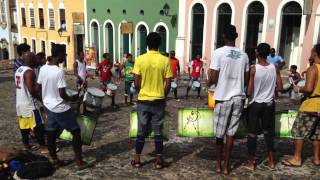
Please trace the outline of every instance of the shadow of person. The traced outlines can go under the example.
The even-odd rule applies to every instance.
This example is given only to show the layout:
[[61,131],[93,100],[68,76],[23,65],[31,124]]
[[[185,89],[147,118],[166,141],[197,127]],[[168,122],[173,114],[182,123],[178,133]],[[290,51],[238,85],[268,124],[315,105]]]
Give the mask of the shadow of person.
[[112,142],[108,144],[101,145],[101,146],[94,149],[89,149],[84,151],[84,156],[93,157],[95,157],[96,161],[96,163],[103,161],[109,158],[110,157],[115,156],[122,153],[126,152],[131,151],[133,146],[131,141],[129,140],[131,139],[122,139],[122,140],[114,142]]

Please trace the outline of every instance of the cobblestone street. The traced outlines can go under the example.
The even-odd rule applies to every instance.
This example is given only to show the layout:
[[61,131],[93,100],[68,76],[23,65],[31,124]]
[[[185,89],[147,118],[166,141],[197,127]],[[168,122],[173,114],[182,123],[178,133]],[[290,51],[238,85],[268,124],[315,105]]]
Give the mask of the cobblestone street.
[[[237,140],[234,146],[232,161],[232,171],[229,176],[219,175],[214,172],[215,158],[215,142],[213,138],[182,138],[176,136],[177,125],[178,109],[185,107],[192,107],[197,108],[206,107],[207,98],[206,91],[202,91],[202,100],[197,100],[194,92],[188,100],[184,98],[186,86],[186,81],[182,81],[179,85],[179,96],[181,100],[177,101],[171,98],[167,103],[167,110],[170,115],[169,141],[165,142],[165,159],[171,163],[170,167],[160,171],[154,170],[153,142],[147,142],[143,155],[143,161],[148,163],[140,169],[131,168],[130,161],[134,152],[133,147],[133,141],[128,138],[129,130],[129,112],[136,107],[127,107],[124,103],[123,83],[118,91],[116,101],[120,108],[115,110],[109,109],[110,98],[106,97],[104,100],[102,112],[98,117],[98,121],[91,146],[84,146],[84,158],[93,159],[96,163],[94,167],[80,171],[76,171],[74,164],[58,169],[50,179],[141,179],[282,179],[287,180],[292,179],[320,179],[320,168],[313,165],[311,161],[311,143],[307,142],[304,149],[304,159],[303,166],[298,168],[292,168],[286,167],[281,164],[281,160],[293,152],[293,146],[290,139],[276,139],[276,148],[277,170],[273,172],[267,169],[264,165],[265,150],[263,137],[259,140],[257,157],[258,166],[255,172],[251,173],[243,167],[243,163],[245,163],[247,154],[246,139]],[[16,119],[15,104],[15,91],[12,70],[2,70],[0,73],[0,127],[1,131],[0,140],[0,144],[11,143],[21,144],[21,137]],[[61,159],[73,159],[73,154],[71,144],[67,142],[59,141],[60,152],[58,154]],[[68,85],[71,89],[75,89],[75,82],[73,76],[67,74]],[[99,87],[99,82],[97,78],[94,80],[89,80],[89,87]],[[277,110],[286,108],[286,100],[281,100],[282,104],[278,104]]]

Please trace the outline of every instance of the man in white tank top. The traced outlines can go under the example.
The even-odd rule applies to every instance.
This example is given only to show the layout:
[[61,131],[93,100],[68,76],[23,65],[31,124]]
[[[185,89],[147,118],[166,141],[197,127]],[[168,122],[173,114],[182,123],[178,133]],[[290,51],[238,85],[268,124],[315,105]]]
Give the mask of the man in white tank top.
[[22,139],[25,149],[30,149],[31,147],[29,143],[29,134],[31,130],[33,130],[41,149],[41,153],[49,153],[45,144],[44,133],[44,129],[42,117],[40,111],[39,111],[34,98],[40,99],[35,89],[36,75],[33,69],[36,62],[35,56],[32,52],[27,52],[22,55],[23,65],[19,67],[15,73],[16,97],[16,108],[19,124],[20,132],[21,130]]
[[74,74],[76,78],[76,82],[78,90],[79,97],[79,101],[77,109],[77,112],[80,113],[80,107],[82,103],[83,105],[83,112],[87,111],[86,110],[85,104],[83,102],[84,95],[87,84],[86,78],[87,74],[86,63],[84,59],[84,54],[82,51],[78,53],[78,59],[75,61],[73,66],[74,70]]
[[249,159],[247,163],[247,168],[253,171],[255,167],[254,161],[256,149],[257,135],[259,135],[259,131],[262,130],[265,139],[268,155],[268,166],[270,170],[275,170],[275,166],[273,158],[274,147],[275,125],[275,104],[274,100],[275,90],[282,91],[283,89],[279,68],[271,63],[267,62],[267,57],[271,50],[270,45],[262,43],[257,46],[256,52],[256,56],[258,60],[257,64],[252,66],[250,70],[250,77],[248,89],[248,96],[252,98],[250,104],[249,109],[248,132],[249,130],[247,145],[248,147]]

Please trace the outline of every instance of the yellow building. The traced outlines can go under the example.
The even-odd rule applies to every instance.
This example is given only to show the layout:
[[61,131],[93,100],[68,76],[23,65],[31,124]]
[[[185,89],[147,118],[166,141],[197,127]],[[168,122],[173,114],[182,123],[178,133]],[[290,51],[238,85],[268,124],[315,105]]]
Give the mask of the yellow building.
[[84,12],[84,0],[17,0],[17,9],[19,20],[20,41],[28,43],[31,47],[31,50],[36,53],[40,52],[44,52],[48,55],[51,55],[51,48],[53,43],[60,44],[64,44],[66,47],[67,59],[62,66],[68,69],[71,69],[78,52],[84,50]]

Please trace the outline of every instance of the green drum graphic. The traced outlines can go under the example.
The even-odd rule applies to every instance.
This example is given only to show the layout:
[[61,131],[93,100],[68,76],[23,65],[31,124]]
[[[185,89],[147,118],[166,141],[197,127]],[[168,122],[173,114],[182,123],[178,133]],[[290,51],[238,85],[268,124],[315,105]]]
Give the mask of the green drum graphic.
[[[179,137],[214,137],[215,135],[215,131],[213,118],[214,114],[213,110],[211,110],[207,108],[183,108],[178,110],[178,131],[177,133]],[[247,128],[245,119],[242,118],[240,121],[240,125],[237,132],[235,136],[237,138],[244,138],[247,134]]]
[[276,116],[275,129],[276,133],[276,137],[292,137],[291,132],[292,127],[294,122],[298,115],[298,111],[294,111],[290,110],[287,112],[281,113],[277,113]]
[[[135,139],[137,137],[138,129],[138,116],[136,111],[132,111],[130,115],[130,123],[129,138]],[[163,121],[163,128],[162,132],[163,134],[163,138],[166,140],[168,140],[169,120],[169,116],[167,112],[166,111]],[[154,133],[151,129],[151,127],[149,127],[148,138],[154,138]]]
[[[90,145],[92,140],[93,135],[96,125],[97,121],[95,118],[87,116],[78,116],[77,119],[78,124],[81,130],[81,135],[82,143],[85,145]],[[59,138],[67,141],[72,141],[72,135],[69,131],[65,130],[64,129]]]

